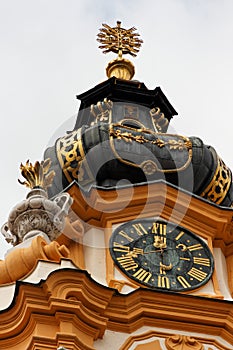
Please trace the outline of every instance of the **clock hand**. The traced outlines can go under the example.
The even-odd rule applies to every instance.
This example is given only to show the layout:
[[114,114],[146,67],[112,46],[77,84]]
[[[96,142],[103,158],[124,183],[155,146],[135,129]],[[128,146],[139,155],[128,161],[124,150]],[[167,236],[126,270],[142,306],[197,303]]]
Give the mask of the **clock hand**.
[[163,249],[157,249],[159,250],[145,252],[143,254],[157,253],[158,253],[158,252],[162,254],[163,253]]
[[162,248],[152,251],[143,251],[143,249],[139,248],[133,248],[133,250],[128,252],[126,255],[129,256],[133,257],[137,257],[138,255],[142,255],[154,253],[161,253],[162,256],[163,254],[165,249],[167,249],[165,250],[171,250],[174,248],[167,248],[167,246],[164,250],[163,248]]
[[162,248],[152,251],[144,252],[144,254],[156,253],[159,252],[163,255],[164,252],[170,250],[176,250],[174,248],[170,247],[171,248],[167,247],[166,248]]
[[145,252],[144,253],[143,249],[139,248],[134,248],[134,250],[128,252],[126,255],[129,256],[136,258],[139,255],[143,255],[153,253],[161,253],[161,255],[163,254],[163,250],[161,249],[153,251]]

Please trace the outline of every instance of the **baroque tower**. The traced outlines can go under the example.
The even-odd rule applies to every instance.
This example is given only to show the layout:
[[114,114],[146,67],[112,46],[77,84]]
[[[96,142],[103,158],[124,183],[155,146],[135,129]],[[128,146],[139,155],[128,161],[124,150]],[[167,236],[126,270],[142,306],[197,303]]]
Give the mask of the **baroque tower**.
[[118,21],[114,28],[104,23],[97,38],[104,53],[113,52],[118,55],[106,68],[107,80],[77,96],[81,103],[73,130],[58,139],[53,147],[46,149],[44,159],[40,162],[21,164],[21,173],[25,180],[20,182],[30,188],[27,198],[13,208],[6,223],[2,228],[2,234],[13,246],[0,263],[0,305],[1,313],[0,336],[0,349],[8,350],[75,350],[101,350],[110,348],[114,350],[229,350],[233,348],[233,239],[232,212],[233,192],[231,172],[213,147],[205,145],[200,138],[177,135],[168,133],[169,124],[177,113],[159,86],[150,91],[144,83],[134,80],[135,67],[124,55],[136,56],[142,43],[136,28],[124,29]]

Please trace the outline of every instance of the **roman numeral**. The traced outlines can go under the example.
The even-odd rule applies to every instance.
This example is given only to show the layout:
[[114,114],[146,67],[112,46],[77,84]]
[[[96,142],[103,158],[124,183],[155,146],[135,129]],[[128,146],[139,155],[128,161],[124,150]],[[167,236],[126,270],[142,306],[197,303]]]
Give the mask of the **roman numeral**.
[[125,238],[130,242],[134,241],[132,240],[135,240],[122,230],[119,232],[119,235],[123,236]]
[[152,274],[151,273],[147,271],[142,268],[141,267],[138,271],[133,274],[133,277],[137,278],[137,279],[146,283],[149,281],[152,276]]
[[167,224],[164,224],[155,222],[152,226],[152,234],[154,234],[154,244],[153,242],[154,247],[158,248],[163,249],[167,247],[166,242],[166,233]]
[[158,279],[158,287],[160,287],[170,289],[170,282],[168,277],[166,276],[160,276],[159,274]]
[[152,229],[152,233],[166,236],[166,234],[167,224],[160,223],[154,222],[156,223],[153,223]]
[[113,244],[113,250],[119,252],[128,253],[130,249],[128,246],[126,246],[122,245],[117,242],[114,241]]
[[180,257],[180,260],[188,261],[192,260],[190,258]]
[[135,262],[131,256],[121,256],[123,257],[118,257],[117,259],[121,266],[127,271],[134,269],[138,267],[138,264],[136,263]]
[[196,264],[206,266],[210,266],[210,259],[206,258],[193,257],[195,258],[193,258],[194,264]]
[[186,233],[182,231],[176,236],[175,240],[177,241]]
[[207,275],[208,274],[204,272],[193,267],[187,274],[192,277],[199,281],[203,281]]
[[194,244],[196,245],[189,246],[187,247],[189,251],[193,251],[203,249],[203,246],[200,244]]
[[144,253],[143,249],[142,248],[138,248],[134,247],[132,252],[131,250],[130,252],[130,248],[129,246],[125,246],[119,243],[114,241],[113,244],[113,250],[116,252],[120,252],[125,253],[125,256],[137,257],[137,255],[143,255]]
[[183,288],[186,288],[191,287],[191,286],[186,279],[182,276],[178,276],[177,278],[178,282],[182,285]]
[[148,232],[144,227],[143,225],[139,223],[140,224],[134,224],[132,225],[136,232],[139,236],[143,236],[144,234],[148,234]]
[[138,248],[134,247],[132,253],[138,255],[143,255],[144,253],[143,249],[142,248]]

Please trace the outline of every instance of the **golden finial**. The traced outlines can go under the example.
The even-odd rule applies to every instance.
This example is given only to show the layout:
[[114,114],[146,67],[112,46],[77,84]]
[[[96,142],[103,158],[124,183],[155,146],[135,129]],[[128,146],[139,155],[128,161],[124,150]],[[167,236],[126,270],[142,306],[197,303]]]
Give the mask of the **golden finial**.
[[103,44],[98,47],[103,50],[103,53],[113,52],[118,54],[117,58],[109,63],[106,69],[108,78],[114,76],[118,78],[129,80],[133,77],[135,71],[134,66],[130,61],[122,57],[123,54],[129,54],[135,57],[139,51],[140,47],[143,42],[139,37],[139,33],[135,33],[136,28],[125,29],[121,27],[121,22],[117,21],[117,27],[111,27],[107,24],[103,24],[103,28],[100,29],[100,32],[97,36],[97,41]]
[[20,168],[22,176],[27,180],[23,182],[20,180],[18,180],[20,184],[24,185],[32,189],[37,187],[42,188],[45,190],[52,184],[55,173],[54,171],[49,171],[51,165],[51,161],[49,158],[44,161],[38,162],[37,160],[33,166],[28,160],[24,166],[21,162]]

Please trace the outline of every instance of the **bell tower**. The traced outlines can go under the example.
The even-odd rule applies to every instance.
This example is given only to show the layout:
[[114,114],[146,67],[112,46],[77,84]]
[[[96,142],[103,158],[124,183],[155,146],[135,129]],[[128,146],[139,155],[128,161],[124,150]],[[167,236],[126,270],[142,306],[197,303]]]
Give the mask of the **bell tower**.
[[119,350],[231,350],[233,346],[233,237],[232,214],[233,192],[231,172],[212,146],[207,146],[199,137],[191,137],[168,133],[168,127],[177,112],[159,86],[150,91],[144,83],[134,80],[135,67],[124,55],[136,56],[142,43],[135,27],[124,29],[119,21],[114,28],[104,23],[96,39],[104,53],[112,52],[118,55],[106,68],[107,80],[76,97],[81,101],[74,128],[56,141],[55,145],[46,149],[44,159],[40,162],[21,164],[21,173],[25,180],[20,182],[30,188],[27,198],[13,208],[6,223],[2,228],[2,233],[7,241],[12,243],[12,248],[0,264],[1,321],[0,328],[0,348],[6,350],[74,350],[102,350],[106,349]]

